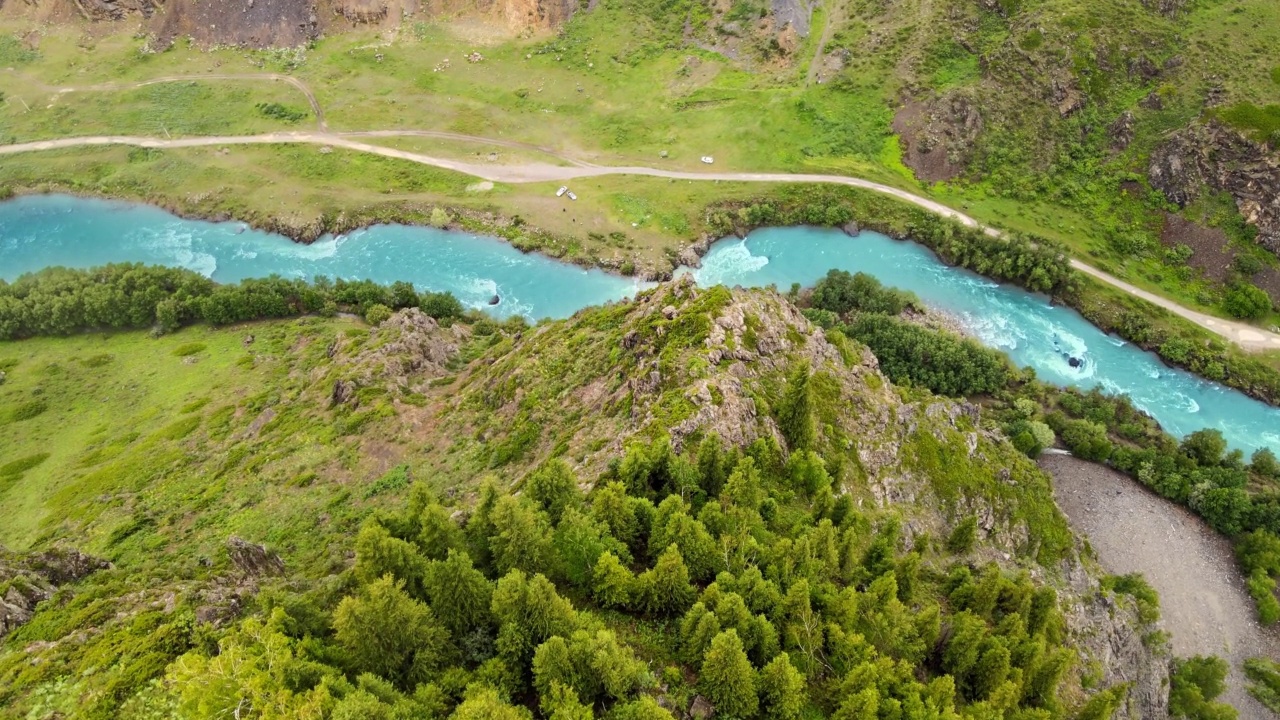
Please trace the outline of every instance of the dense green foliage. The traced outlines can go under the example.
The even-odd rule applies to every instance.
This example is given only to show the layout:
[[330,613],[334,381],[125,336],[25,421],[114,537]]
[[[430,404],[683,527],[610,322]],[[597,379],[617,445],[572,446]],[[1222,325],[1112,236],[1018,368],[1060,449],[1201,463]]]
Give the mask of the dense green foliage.
[[885,288],[876,278],[861,272],[851,274],[842,270],[832,269],[814,286],[808,302],[814,308],[828,311],[842,316],[854,311],[899,315],[914,299],[911,294],[894,288]]
[[[714,466],[696,461],[705,451],[671,457],[662,477],[626,469],[648,466],[652,448],[631,448],[586,496],[566,465],[554,461],[526,478],[526,496],[514,497],[487,485],[465,525],[458,525],[424,486],[414,487],[406,508],[367,520],[355,542],[356,563],[335,591],[273,594],[261,615],[245,620],[216,647],[194,647],[168,667],[168,686],[187,717],[216,718],[237,709],[254,717],[525,717],[532,707],[553,718],[671,718],[649,698],[663,677],[669,699],[704,695],[724,718],[797,718],[806,708],[831,717],[898,717],[901,712],[926,712],[930,718],[1061,718],[1065,710],[1056,690],[1072,655],[1063,645],[1065,625],[1053,590],[995,567],[952,564],[923,546],[901,551],[896,517],[835,508],[824,485],[813,499],[793,486],[790,473],[761,472],[756,458],[729,451]],[[687,502],[673,480],[706,489],[729,475],[719,493],[695,493]]]
[[[331,280],[321,277],[312,282],[278,277],[245,280],[237,284],[219,285],[199,274],[186,269],[132,264],[113,264],[89,270],[52,268],[21,276],[11,284],[0,279],[0,341],[44,335],[66,335],[80,331],[151,328],[164,333],[194,321],[218,325],[315,313],[332,314],[345,307],[362,314],[380,305],[386,310],[417,306],[436,319],[451,320],[463,316],[463,306],[449,293],[417,292],[410,283],[399,282],[387,287],[370,281]],[[388,315],[374,311],[380,318]]]
[[961,396],[989,394],[1004,388],[1009,380],[1009,363],[1001,353],[984,347],[974,340],[932,330],[898,319],[885,316],[865,315],[845,327],[845,333],[868,346],[879,360],[881,369],[897,384],[923,386],[938,394]]

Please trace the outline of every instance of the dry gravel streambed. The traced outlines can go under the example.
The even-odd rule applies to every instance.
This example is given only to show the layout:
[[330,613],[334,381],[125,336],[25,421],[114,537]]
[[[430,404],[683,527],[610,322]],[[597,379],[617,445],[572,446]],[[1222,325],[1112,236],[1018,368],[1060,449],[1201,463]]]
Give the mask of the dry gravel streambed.
[[1112,574],[1142,573],[1159,594],[1163,626],[1170,634],[1174,653],[1179,656],[1215,654],[1225,658],[1233,665],[1227,692],[1220,698],[1239,709],[1241,720],[1274,720],[1275,716],[1247,692],[1241,666],[1247,658],[1263,655],[1280,660],[1280,636],[1273,630],[1265,630],[1256,622],[1253,604],[1235,562],[1229,542],[1188,510],[1158,496],[1126,476],[1104,466],[1065,455],[1043,455],[1039,464],[1054,477],[1055,498],[1076,532],[1086,537],[1103,569]]

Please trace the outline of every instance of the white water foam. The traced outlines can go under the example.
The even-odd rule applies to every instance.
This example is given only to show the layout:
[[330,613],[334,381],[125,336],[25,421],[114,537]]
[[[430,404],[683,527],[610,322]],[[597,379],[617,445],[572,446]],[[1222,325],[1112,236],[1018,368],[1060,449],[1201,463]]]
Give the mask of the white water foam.
[[142,247],[160,257],[160,264],[177,265],[211,278],[218,268],[216,257],[211,254],[196,250],[194,233],[182,231],[179,224],[171,223],[155,231],[145,231],[139,235]]
[[739,283],[744,276],[762,269],[770,262],[767,257],[752,254],[744,239],[735,243],[723,246],[703,259],[702,267],[693,271],[695,280],[700,284],[706,286],[718,284],[732,285]]

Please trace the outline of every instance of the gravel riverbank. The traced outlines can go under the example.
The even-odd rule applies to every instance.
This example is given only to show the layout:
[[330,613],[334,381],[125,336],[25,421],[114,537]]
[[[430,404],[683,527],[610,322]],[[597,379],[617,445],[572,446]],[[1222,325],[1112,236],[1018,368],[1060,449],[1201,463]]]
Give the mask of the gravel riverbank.
[[1161,498],[1128,477],[1106,467],[1065,455],[1044,455],[1039,464],[1054,477],[1055,498],[1076,532],[1087,538],[1099,562],[1110,574],[1142,573],[1159,594],[1164,628],[1170,633],[1174,653],[1179,656],[1214,654],[1227,658],[1233,668],[1227,692],[1221,698],[1239,709],[1241,720],[1274,720],[1274,716],[1247,692],[1241,666],[1247,658],[1263,655],[1280,660],[1280,635],[1257,624],[1254,609],[1228,541],[1185,508]]

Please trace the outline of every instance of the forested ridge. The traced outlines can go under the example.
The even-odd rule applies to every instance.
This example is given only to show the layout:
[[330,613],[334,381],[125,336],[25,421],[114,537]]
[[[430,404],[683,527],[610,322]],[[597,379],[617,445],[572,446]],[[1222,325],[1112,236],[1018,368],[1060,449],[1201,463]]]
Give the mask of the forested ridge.
[[[310,317],[256,324],[252,335],[200,325],[152,338],[127,334],[31,340],[5,346],[2,431],[19,443],[19,461],[4,466],[1,500],[11,504],[37,483],[50,491],[43,520],[27,521],[30,549],[4,560],[9,586],[43,599],[0,649],[0,704],[24,715],[60,712],[69,717],[445,717],[664,718],[715,707],[718,718],[1105,717],[1130,702],[1164,704],[1159,643],[1125,592],[1104,588],[1083,569],[1043,473],[968,410],[922,391],[889,386],[866,349],[837,330],[822,331],[776,294],[674,283],[625,302],[534,327],[462,320],[450,327],[411,307],[372,327],[347,318]],[[73,544],[95,559],[55,573],[42,553]],[[1120,666],[1093,637],[1120,644],[1133,666]],[[114,415],[99,422],[88,408],[106,402]],[[1069,581],[1057,567],[1079,567]]]

